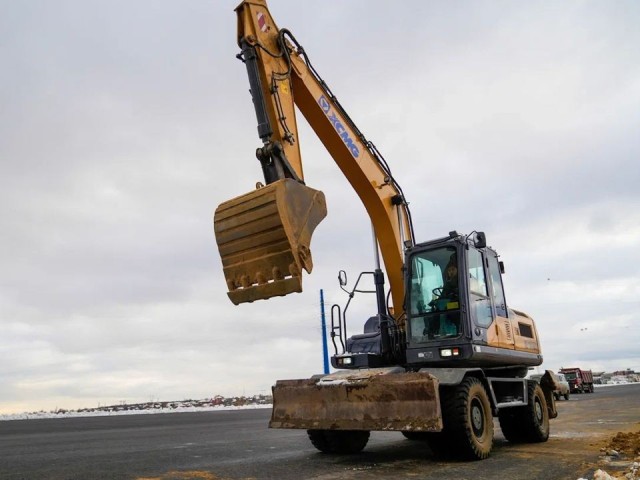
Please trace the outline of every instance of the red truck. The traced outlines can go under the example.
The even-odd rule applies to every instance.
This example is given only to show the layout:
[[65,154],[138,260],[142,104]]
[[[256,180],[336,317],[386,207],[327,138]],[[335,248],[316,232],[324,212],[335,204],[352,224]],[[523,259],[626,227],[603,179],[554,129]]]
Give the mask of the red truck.
[[591,370],[583,370],[579,368],[562,368],[559,372],[565,375],[569,385],[571,393],[594,393],[593,375]]

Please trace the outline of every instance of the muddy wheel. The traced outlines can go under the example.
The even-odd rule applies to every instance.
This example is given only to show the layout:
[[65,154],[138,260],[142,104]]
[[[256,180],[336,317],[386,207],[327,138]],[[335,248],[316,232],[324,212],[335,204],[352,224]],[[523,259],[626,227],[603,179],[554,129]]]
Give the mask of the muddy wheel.
[[[504,408],[499,413],[499,418],[500,426],[504,436],[509,442],[516,443],[535,443],[548,441],[549,433],[549,418],[546,401],[542,390],[539,384],[532,382],[528,384],[528,405],[521,407]],[[567,394],[564,398],[569,398]]]
[[525,441],[534,443],[547,441],[549,436],[549,418],[546,401],[542,389],[539,384],[532,382],[528,386],[528,405],[524,407],[522,419],[523,439]]
[[324,453],[335,454],[352,454],[357,453],[363,450],[367,443],[370,435],[369,431],[326,430],[307,430],[308,436],[315,448]]
[[404,431],[403,432],[402,430],[402,435],[409,440],[416,441],[423,441],[427,440],[429,433],[429,432]]
[[[472,460],[480,460],[488,457],[492,448],[494,432],[492,412],[487,393],[483,384],[477,378],[469,377],[454,389],[442,396],[442,404],[444,428],[439,446],[435,444],[435,449],[440,449],[440,444],[444,448],[454,451],[457,456]],[[436,435],[433,439],[434,444],[438,438]]]

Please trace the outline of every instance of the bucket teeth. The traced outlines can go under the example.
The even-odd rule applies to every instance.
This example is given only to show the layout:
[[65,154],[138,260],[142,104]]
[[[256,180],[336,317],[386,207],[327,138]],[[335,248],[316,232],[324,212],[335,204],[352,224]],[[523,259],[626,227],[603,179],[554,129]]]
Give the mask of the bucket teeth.
[[216,209],[214,217],[214,229],[230,299],[235,304],[255,301],[302,291],[302,268],[310,273],[313,267],[310,249],[311,234],[326,215],[326,206],[324,194],[291,179],[283,179],[223,203]]

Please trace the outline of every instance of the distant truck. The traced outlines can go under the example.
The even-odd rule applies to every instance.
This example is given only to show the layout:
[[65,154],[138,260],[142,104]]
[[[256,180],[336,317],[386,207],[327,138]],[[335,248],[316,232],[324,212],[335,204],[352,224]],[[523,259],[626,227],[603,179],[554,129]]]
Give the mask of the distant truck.
[[593,375],[591,370],[583,370],[579,368],[563,368],[558,372],[565,375],[567,381],[568,381],[571,393],[594,393]]

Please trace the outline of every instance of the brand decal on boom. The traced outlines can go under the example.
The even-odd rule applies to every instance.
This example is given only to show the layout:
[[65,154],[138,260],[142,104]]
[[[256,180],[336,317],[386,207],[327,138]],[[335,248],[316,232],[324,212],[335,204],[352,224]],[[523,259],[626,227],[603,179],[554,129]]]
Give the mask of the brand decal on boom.
[[339,119],[334,111],[332,111],[331,106],[329,102],[324,95],[321,95],[318,100],[318,104],[324,112],[351,153],[355,158],[359,158],[359,148],[349,134],[342,123]]

